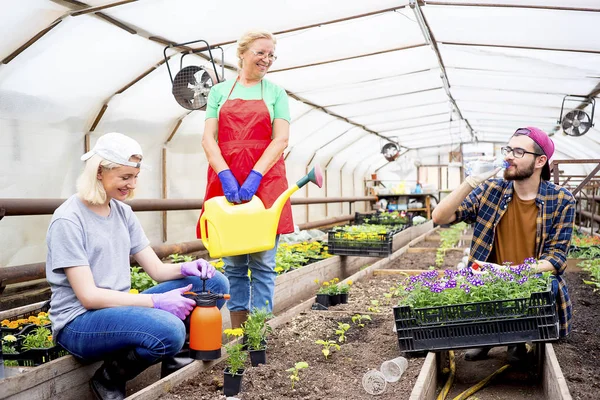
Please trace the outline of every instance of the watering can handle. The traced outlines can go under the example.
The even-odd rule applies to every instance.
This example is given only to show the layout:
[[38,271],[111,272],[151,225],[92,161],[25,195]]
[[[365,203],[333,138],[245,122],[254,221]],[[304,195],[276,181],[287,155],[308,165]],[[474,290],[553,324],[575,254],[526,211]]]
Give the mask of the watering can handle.
[[207,230],[206,232],[205,227],[206,217],[204,213],[203,213],[200,219],[200,231],[201,237],[200,237],[204,245],[208,250],[209,247],[209,240],[207,236]]

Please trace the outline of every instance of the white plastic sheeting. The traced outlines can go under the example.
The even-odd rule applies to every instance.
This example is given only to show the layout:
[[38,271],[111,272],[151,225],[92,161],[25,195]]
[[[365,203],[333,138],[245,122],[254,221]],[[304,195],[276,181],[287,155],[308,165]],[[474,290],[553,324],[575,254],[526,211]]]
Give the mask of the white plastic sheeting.
[[[497,150],[499,144],[505,143],[518,126],[535,125],[553,134],[558,149],[555,158],[595,158],[600,154],[600,131],[594,128],[582,137],[565,137],[557,124],[564,95],[597,96],[600,79],[600,45],[591,28],[600,22],[600,6],[596,0],[470,0],[426,1],[420,8],[437,46],[428,43],[423,25],[408,1],[373,0],[297,1],[285,0],[201,2],[196,0],[144,0],[120,4],[112,0],[91,0],[84,3],[91,7],[106,6],[97,13],[62,1],[32,0],[2,3],[0,49],[0,197],[66,197],[73,193],[86,133],[90,133],[91,145],[102,134],[116,129],[141,141],[151,171],[144,171],[139,183],[138,198],[160,198],[161,192],[162,153],[166,152],[167,190],[169,199],[203,197],[207,165],[200,143],[203,132],[204,112],[187,112],[172,99],[170,79],[162,55],[164,45],[152,38],[178,43],[201,39],[224,47],[227,80],[235,78],[236,40],[244,31],[256,27],[276,32],[278,58],[267,77],[290,92],[291,138],[285,154],[289,181],[294,182],[316,163],[326,167],[327,187],[302,189],[296,196],[319,196],[364,195],[364,178],[374,173],[413,181],[417,179],[413,160],[426,164],[448,163],[448,153],[476,140]],[[6,218],[0,222],[0,266],[40,261],[44,253],[43,239],[48,217]],[[168,237],[170,242],[192,240],[197,212],[169,212]],[[297,223],[348,212],[347,205],[332,204],[325,206],[293,207]],[[138,214],[153,243],[160,242],[161,223],[159,213]],[[398,142],[406,154],[394,163],[388,163],[379,152],[386,138]],[[184,65],[208,63],[198,56],[188,56]],[[565,166],[565,171],[588,171],[590,166]],[[179,70],[179,56],[168,61],[174,73]],[[218,61],[222,61],[220,51],[213,52]],[[45,227],[32,232],[31,226]]]

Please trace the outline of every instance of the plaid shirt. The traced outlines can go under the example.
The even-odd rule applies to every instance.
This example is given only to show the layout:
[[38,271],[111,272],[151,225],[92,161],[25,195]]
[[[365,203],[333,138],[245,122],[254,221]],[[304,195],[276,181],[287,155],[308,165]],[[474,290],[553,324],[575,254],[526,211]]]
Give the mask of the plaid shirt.
[[[572,308],[566,284],[562,276],[567,265],[566,258],[572,234],[574,221],[575,203],[573,196],[569,191],[552,183],[542,180],[535,201],[538,207],[536,245],[535,259],[549,261],[557,271],[553,277],[558,282],[557,304],[560,326],[560,337],[567,336],[571,330]],[[500,179],[491,179],[476,187],[461,204],[456,212],[456,222],[464,221],[471,224],[475,224],[469,259],[470,264],[474,260],[487,260],[491,252],[494,241],[495,229],[506,210],[513,196],[513,182]]]

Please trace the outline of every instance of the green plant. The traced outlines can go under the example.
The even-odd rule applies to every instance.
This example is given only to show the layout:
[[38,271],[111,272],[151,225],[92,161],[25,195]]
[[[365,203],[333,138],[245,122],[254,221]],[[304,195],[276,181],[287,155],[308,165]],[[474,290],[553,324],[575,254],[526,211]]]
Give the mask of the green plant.
[[154,280],[144,271],[143,271],[141,267],[137,266],[131,266],[131,288],[141,292],[154,286],[158,284],[158,282]]
[[335,334],[339,336],[338,339],[339,342],[342,343],[345,341],[346,337],[345,335],[348,330],[351,326],[347,323],[338,322],[338,328],[335,332]]
[[370,312],[376,313],[380,313],[381,311],[380,307],[379,309],[380,304],[378,300],[370,300],[371,306],[366,309]]
[[315,343],[323,346],[323,349],[321,350],[327,360],[330,353],[330,348],[333,348],[339,351],[340,350],[340,346],[333,340],[326,340],[328,341],[322,340],[317,340]]
[[352,316],[352,322],[359,327],[363,327],[366,325],[362,322],[363,320],[367,321],[371,321],[371,317],[368,315],[354,314],[356,315]]
[[244,324],[244,333],[246,337],[248,346],[250,350],[256,350],[263,349],[267,337],[272,331],[272,327],[265,322],[274,315],[265,308],[259,308],[261,309],[254,308]]
[[288,372],[293,373],[288,377],[290,377],[292,386],[292,391],[294,388],[295,382],[299,382],[300,378],[299,377],[299,371],[302,369],[308,368],[309,367],[308,363],[304,362],[297,362],[294,367],[287,369],[286,372]]
[[22,345],[23,349],[27,350],[39,348],[49,348],[54,346],[52,335],[50,330],[44,327],[38,327],[31,333],[27,334],[24,338]]
[[353,280],[349,280],[345,283],[343,283],[339,284],[339,292],[342,294],[346,294],[349,292],[350,288],[353,284]]
[[[224,345],[224,347],[228,356],[226,360],[226,364],[231,374],[237,374],[239,370],[243,370],[245,362],[247,358],[248,353],[243,350],[243,344],[241,343],[231,341]],[[243,329],[239,328],[234,329],[225,329],[224,332],[229,340],[234,339],[239,337],[244,334]]]
[[496,267],[492,265],[485,265],[475,272],[471,269],[436,271],[427,271],[415,276],[408,277],[401,281],[396,292],[399,297],[399,305],[419,308],[488,301],[505,300],[530,297],[531,293],[542,292],[548,289],[550,273],[545,272],[540,275],[535,268],[536,260],[528,259],[525,263],[518,266],[506,266]]
[[390,305],[392,296],[393,296],[393,293],[389,292],[388,293],[384,293],[383,295],[385,299],[385,303],[386,305]]
[[590,274],[591,280],[582,280],[585,284],[593,286],[593,292],[600,290],[600,259],[595,259],[593,260],[586,260],[578,264],[582,269]]
[[[17,351],[13,344],[13,343],[17,341],[16,337],[12,335],[7,335],[2,338],[2,353],[5,354],[17,354]],[[9,366],[17,365],[19,364],[15,361],[11,360],[6,360],[5,362],[4,360],[4,365]]]
[[188,262],[193,261],[194,258],[192,256],[184,255],[180,255],[176,253],[169,255],[168,258],[169,259],[174,263]]

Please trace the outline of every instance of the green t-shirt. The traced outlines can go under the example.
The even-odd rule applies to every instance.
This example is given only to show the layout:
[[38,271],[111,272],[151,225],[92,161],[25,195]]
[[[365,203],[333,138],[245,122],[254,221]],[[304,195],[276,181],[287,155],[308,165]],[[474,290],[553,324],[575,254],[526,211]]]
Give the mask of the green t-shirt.
[[[271,118],[271,122],[276,118],[283,119],[289,122],[291,119],[287,94],[284,89],[265,79],[262,79],[262,97],[269,111]],[[218,118],[219,112],[222,106],[225,102],[236,80],[232,79],[220,83],[211,88],[208,99],[205,117],[205,119],[214,118]],[[257,84],[251,87],[246,87],[238,82],[228,99],[261,100],[261,83]]]

